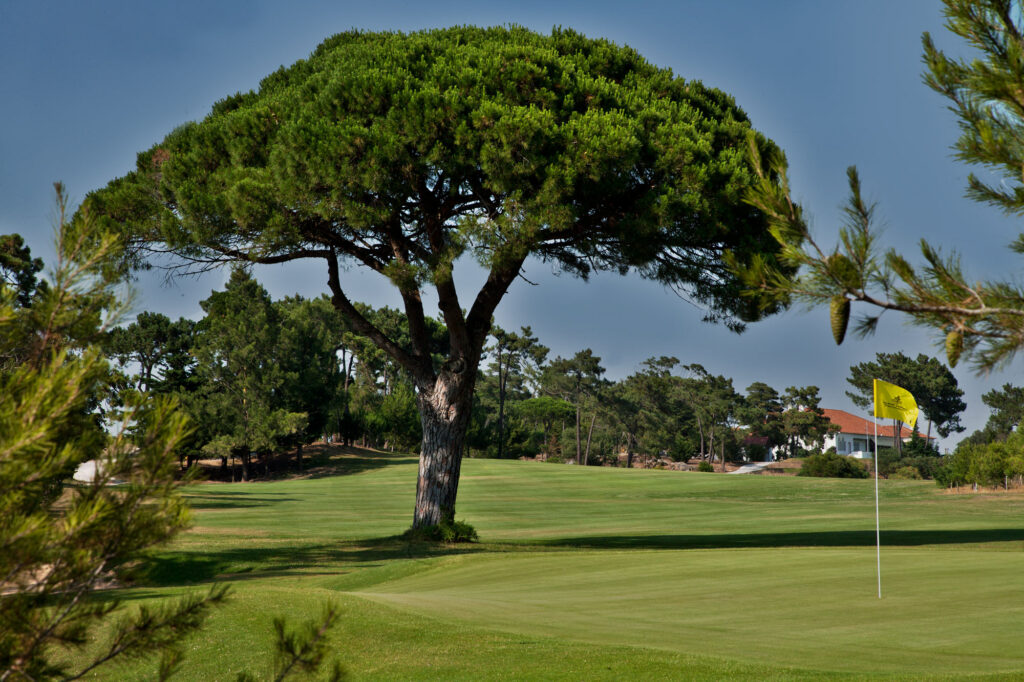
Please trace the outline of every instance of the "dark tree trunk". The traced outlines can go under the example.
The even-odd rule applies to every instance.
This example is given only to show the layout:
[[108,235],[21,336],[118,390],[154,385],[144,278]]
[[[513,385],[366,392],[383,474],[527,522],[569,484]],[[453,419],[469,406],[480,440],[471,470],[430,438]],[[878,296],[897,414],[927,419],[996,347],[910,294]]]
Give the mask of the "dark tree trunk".
[[581,425],[580,423],[581,419],[580,408],[577,404],[575,420],[575,435],[576,457],[576,461],[577,465],[582,465],[582,454],[581,431]]
[[592,420],[588,431],[588,435],[587,440],[585,454],[584,452],[583,464],[586,465],[589,463],[589,457],[591,445],[593,431],[596,420],[596,411],[592,416]]
[[242,471],[242,475],[241,480],[246,483],[249,479],[249,475],[250,473],[249,468],[250,460],[249,462],[250,453],[247,448],[241,455]]
[[498,371],[498,448],[497,455],[500,460],[504,457],[504,404],[505,398],[506,378],[503,374],[501,350],[499,346],[497,355]]
[[302,442],[299,442],[297,448],[296,456],[297,460],[297,466],[299,471],[301,472],[303,468],[302,459],[303,450],[303,446]]
[[474,378],[469,370],[457,373],[443,369],[432,387],[420,390],[417,396],[420,412],[423,435],[413,524],[414,528],[427,527],[454,520],[456,499],[465,437],[471,413]]

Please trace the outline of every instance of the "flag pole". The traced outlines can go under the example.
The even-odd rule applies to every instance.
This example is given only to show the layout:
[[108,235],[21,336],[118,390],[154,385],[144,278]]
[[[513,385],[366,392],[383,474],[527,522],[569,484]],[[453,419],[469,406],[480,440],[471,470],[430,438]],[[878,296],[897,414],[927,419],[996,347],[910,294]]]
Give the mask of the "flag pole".
[[872,419],[874,424],[875,442],[874,452],[875,496],[876,526],[876,562],[877,572],[878,598],[882,599],[881,590],[880,557],[880,534],[879,511],[878,474],[878,438],[877,419]]

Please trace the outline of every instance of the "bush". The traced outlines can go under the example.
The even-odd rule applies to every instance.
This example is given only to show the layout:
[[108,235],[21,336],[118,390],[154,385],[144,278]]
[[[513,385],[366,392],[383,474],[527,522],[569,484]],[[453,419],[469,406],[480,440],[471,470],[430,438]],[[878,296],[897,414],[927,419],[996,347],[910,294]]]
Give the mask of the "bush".
[[828,453],[818,453],[808,456],[804,461],[798,476],[846,478],[868,478],[868,473],[863,464],[857,460],[847,456]]
[[916,467],[907,465],[899,468],[892,472],[889,476],[891,479],[908,480],[922,480],[922,475]]
[[709,461],[704,460],[699,463],[698,467],[698,471],[708,473],[714,472],[714,467]]
[[453,543],[472,542],[478,540],[478,533],[468,522],[454,521],[443,521],[436,525],[417,528],[411,528],[402,535],[405,540],[416,542],[436,542]]

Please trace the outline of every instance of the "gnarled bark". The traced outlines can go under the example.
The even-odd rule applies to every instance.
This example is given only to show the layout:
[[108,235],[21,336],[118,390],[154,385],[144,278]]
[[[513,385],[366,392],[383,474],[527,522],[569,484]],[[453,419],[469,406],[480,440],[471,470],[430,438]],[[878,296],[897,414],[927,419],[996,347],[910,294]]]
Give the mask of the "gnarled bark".
[[421,387],[417,396],[423,431],[413,528],[427,527],[454,520],[455,506],[466,432],[471,414],[472,396],[475,372],[445,369],[440,372],[432,387]]

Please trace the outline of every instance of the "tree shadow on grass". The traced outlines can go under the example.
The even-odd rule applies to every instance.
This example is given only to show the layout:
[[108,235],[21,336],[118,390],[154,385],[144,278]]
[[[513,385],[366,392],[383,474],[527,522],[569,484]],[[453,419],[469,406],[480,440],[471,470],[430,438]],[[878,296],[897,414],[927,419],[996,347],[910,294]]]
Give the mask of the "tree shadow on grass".
[[[875,529],[826,532],[789,532],[771,533],[699,534],[596,536],[539,540],[531,543],[548,547],[567,547],[597,549],[690,549],[808,547],[849,547],[876,546]],[[1024,528],[1001,528],[995,529],[933,530],[882,530],[881,544],[887,546],[907,547],[937,545],[967,545],[1024,541]]]
[[[352,475],[392,466],[418,463],[418,457],[405,453],[396,454],[371,449],[336,445],[316,444],[305,448],[302,471],[298,469],[293,450],[289,453],[277,453],[265,459],[255,456],[250,470],[251,482],[276,481],[295,479],[314,479],[335,476]],[[204,479],[212,483],[234,483],[232,469],[210,464],[211,460],[199,465]],[[240,469],[236,461],[234,477],[240,476]]]
[[186,495],[186,500],[191,508],[199,510],[221,510],[226,509],[263,507],[282,502],[295,501],[297,498],[281,493],[266,492],[261,495],[253,495],[249,490],[227,491],[220,490],[215,493],[204,492],[200,489],[193,489]]
[[305,545],[268,546],[260,545],[213,550],[208,552],[196,551],[184,551],[155,555],[147,563],[146,569],[137,584],[141,587],[163,587],[286,576],[306,576],[320,574],[340,575],[355,569],[373,568],[395,560],[422,559],[486,551],[482,546],[461,544],[455,545],[409,542],[398,536],[384,538]]

